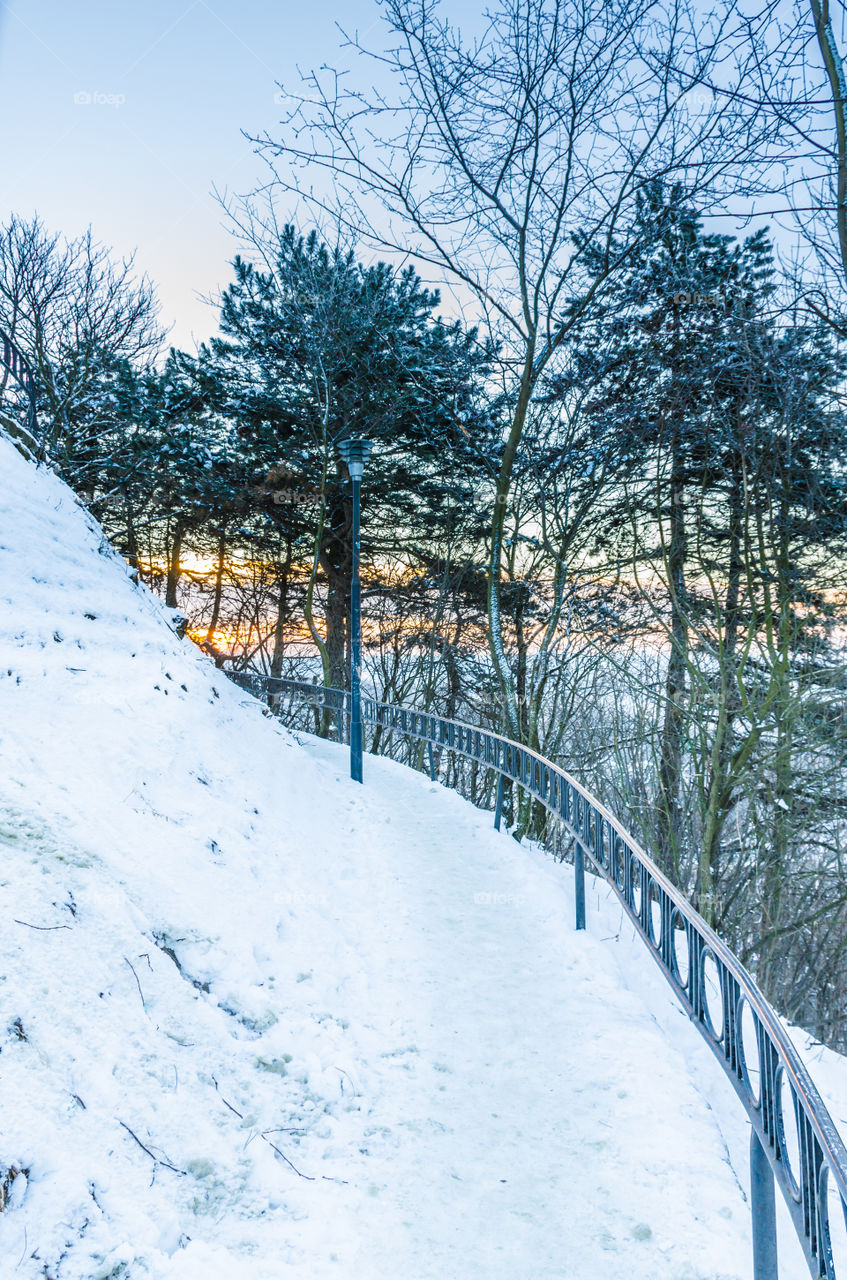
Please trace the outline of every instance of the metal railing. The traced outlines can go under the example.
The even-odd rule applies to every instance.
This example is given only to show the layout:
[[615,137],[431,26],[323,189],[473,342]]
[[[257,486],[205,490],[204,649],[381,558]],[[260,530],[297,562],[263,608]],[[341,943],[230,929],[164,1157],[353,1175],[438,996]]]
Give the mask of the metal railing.
[[[449,750],[493,770],[498,777],[495,825],[500,827],[504,778],[523,788],[562,825],[574,843],[576,928],[585,928],[585,859],[606,879],[679,1000],[724,1069],[751,1121],[751,1198],[755,1280],[778,1280],[774,1184],[781,1189],[812,1276],[847,1280],[847,1151],[823,1102],[779,1018],[741,962],[609,811],[563,770],[530,749],[494,733],[430,713],[362,697],[363,723],[427,743],[430,776],[436,777],[434,748]],[[294,696],[331,710],[339,719],[350,714],[346,692],[300,681],[234,674],[237,683],[259,695]],[[836,1239],[844,1254],[834,1257]]]

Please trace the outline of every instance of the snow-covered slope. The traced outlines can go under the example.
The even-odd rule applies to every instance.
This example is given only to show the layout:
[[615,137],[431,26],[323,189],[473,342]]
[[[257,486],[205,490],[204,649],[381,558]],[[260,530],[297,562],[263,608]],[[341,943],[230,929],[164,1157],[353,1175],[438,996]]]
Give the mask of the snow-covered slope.
[[294,740],[169,629],[165,612],[132,578],[67,489],[0,442],[0,1179],[0,1275],[35,1279],[271,1280],[288,1274],[309,1280],[583,1280],[625,1274],[632,1280],[744,1277],[751,1272],[742,1116],[707,1052],[631,942],[613,940],[619,915],[597,889],[588,934],[574,934],[567,871],[516,844],[457,796],[388,761],[367,759],[364,788],[348,781],[344,751],[331,744]]

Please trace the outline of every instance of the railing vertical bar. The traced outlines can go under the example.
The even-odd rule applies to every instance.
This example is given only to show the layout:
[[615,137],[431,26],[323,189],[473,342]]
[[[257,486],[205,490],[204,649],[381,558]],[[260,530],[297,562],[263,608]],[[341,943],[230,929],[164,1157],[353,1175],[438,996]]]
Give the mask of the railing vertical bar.
[[494,827],[498,832],[501,828],[501,822],[503,805],[504,789],[504,776],[502,772],[498,774],[495,808]]
[[778,1267],[774,1177],[772,1169],[756,1130],[752,1127],[750,1143],[750,1175],[753,1254],[753,1280],[778,1280]]
[[575,927],[577,931],[586,930],[585,883],[584,851],[581,843],[578,839],[575,843],[574,860],[575,894]]

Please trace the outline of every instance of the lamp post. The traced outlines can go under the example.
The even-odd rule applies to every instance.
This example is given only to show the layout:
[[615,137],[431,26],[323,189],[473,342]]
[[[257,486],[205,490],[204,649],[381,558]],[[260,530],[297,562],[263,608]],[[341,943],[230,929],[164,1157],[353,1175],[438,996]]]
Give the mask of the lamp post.
[[352,484],[353,512],[352,578],[351,589],[351,622],[352,638],[350,757],[350,777],[361,784],[363,780],[363,729],[361,713],[361,595],[360,572],[360,515],[361,481],[366,463],[373,449],[373,442],[362,438],[340,440],[338,447],[340,455],[348,468]]

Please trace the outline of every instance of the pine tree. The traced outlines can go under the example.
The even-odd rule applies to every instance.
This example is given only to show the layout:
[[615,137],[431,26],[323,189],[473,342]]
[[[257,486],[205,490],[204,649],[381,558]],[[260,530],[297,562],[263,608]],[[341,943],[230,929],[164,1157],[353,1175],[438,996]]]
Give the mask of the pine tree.
[[[218,366],[229,413],[258,454],[289,470],[296,484],[320,495],[315,511],[297,510],[295,521],[308,514],[313,521],[313,550],[305,606],[306,621],[322,658],[325,682],[346,685],[351,553],[351,509],[345,469],[334,448],[342,436],[365,435],[377,444],[365,488],[363,551],[366,561],[398,553],[413,561],[445,527],[473,522],[477,506],[475,488],[493,429],[479,391],[490,354],[474,332],[437,318],[438,293],[426,289],[411,267],[399,272],[382,263],[364,268],[350,250],[330,249],[313,233],[304,238],[287,226],[267,257],[273,265],[265,271],[239,257],[234,263],[235,279],[223,297],[220,339],[212,341],[208,358]],[[314,611],[319,575],[325,585],[323,635]]]

